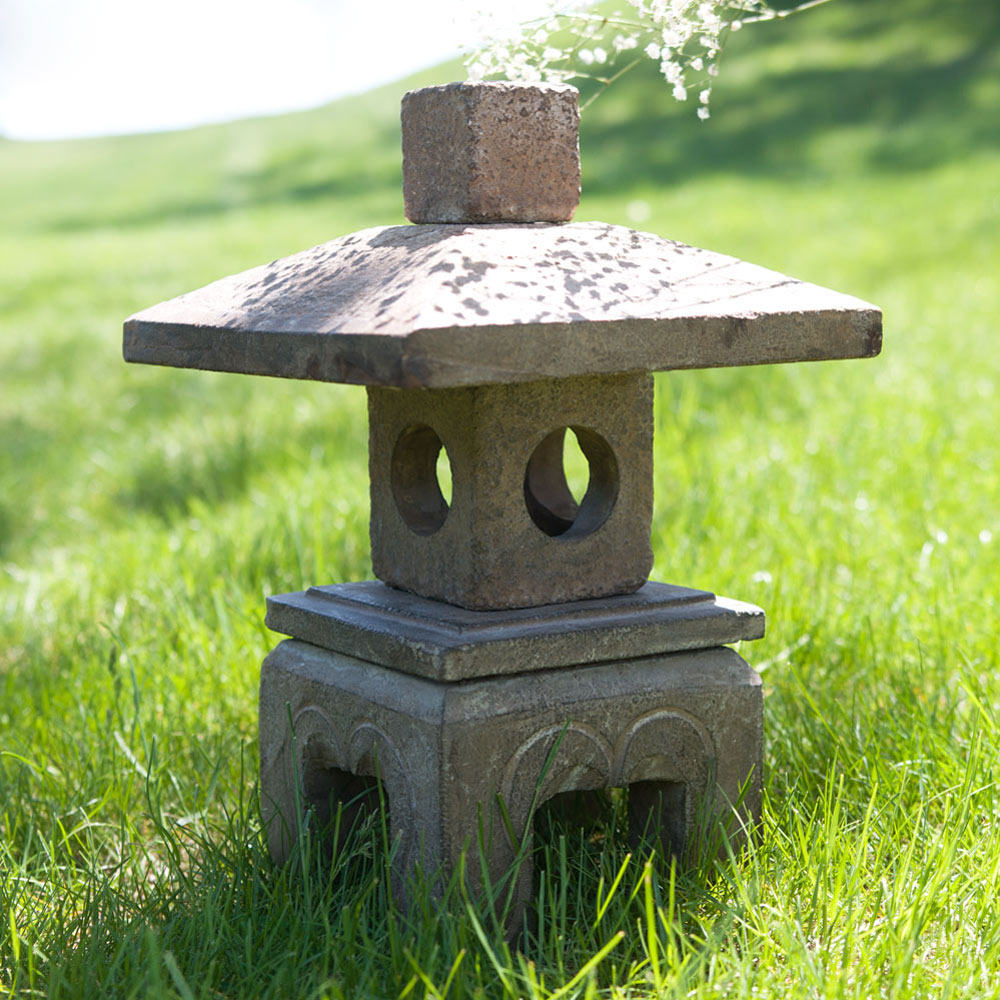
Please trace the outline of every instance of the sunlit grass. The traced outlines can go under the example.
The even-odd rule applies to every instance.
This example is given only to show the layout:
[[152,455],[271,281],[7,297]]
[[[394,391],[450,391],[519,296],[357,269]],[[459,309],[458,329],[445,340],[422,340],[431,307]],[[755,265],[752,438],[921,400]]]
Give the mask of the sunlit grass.
[[48,144],[0,144],[0,992],[56,996],[288,997],[985,996],[1000,992],[997,595],[1000,536],[1000,363],[994,344],[1000,313],[1000,146],[995,119],[1000,25],[993,0],[951,6],[916,0],[887,5],[838,0],[807,16],[740,34],[726,58],[707,126],[671,103],[658,80],[637,71],[590,108],[583,126],[584,197],[578,216],[629,224],[742,257],[873,301],[886,310],[885,352],[875,361],[678,373],[657,377],[655,576],[760,603],[768,612],[768,637],[740,649],[765,678],[764,825],[750,855],[678,869],[627,846],[613,809],[595,831],[556,825],[538,845],[532,930],[510,946],[485,907],[453,887],[439,904],[417,889],[414,914],[401,914],[388,898],[385,838],[377,823],[358,829],[332,863],[308,842],[285,870],[266,859],[255,792],[258,663],[278,638],[263,626],[265,594],[369,576],[365,399],[360,389],[123,365],[120,326],[128,313],[221,276],[365,226],[400,222],[397,87],[302,115],[154,136]]

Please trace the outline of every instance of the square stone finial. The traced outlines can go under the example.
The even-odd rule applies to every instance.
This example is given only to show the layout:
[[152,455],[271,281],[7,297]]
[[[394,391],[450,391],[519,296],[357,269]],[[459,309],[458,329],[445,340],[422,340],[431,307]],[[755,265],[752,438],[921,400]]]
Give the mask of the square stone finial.
[[568,85],[495,82],[466,82],[426,88],[407,93],[402,100],[403,189],[406,217],[415,223],[562,222],[571,220],[580,198],[579,123],[578,90]]

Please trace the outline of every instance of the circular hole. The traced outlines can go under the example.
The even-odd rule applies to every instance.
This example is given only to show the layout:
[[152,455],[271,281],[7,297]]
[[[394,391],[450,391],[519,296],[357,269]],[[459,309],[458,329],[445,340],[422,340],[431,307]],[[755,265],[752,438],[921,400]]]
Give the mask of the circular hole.
[[390,474],[392,492],[399,513],[409,528],[418,535],[430,535],[441,528],[448,514],[451,495],[451,469],[447,452],[436,432],[428,425],[414,425],[407,428],[400,434],[393,451]]
[[527,509],[535,525],[548,536],[568,539],[582,537],[593,532],[604,523],[612,511],[618,495],[619,479],[617,464],[613,451],[605,439],[589,428],[574,426],[559,428],[546,435],[534,450],[527,464],[524,482],[524,493]]

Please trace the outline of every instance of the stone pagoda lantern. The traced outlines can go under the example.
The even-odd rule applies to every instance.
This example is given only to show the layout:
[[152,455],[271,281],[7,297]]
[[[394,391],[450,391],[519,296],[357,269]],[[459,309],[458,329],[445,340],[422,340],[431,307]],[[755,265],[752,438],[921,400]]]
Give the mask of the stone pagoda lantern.
[[[499,883],[529,840],[537,807],[566,792],[627,788],[629,821],[680,853],[704,822],[719,822],[738,840],[759,814],[762,754],[762,696],[759,676],[727,644],[763,635],[763,611],[705,591],[651,581],[653,371],[874,356],[881,348],[881,313],[870,304],[719,254],[609,224],[569,222],[579,199],[578,92],[567,86],[478,83],[426,88],[403,98],[403,189],[409,225],[368,229],[224,279],[138,313],[124,324],[124,354],[127,361],[365,385],[368,393],[373,581],[322,585],[268,599],[267,624],[288,637],[264,660],[260,691],[261,796],[271,853],[285,858],[308,810],[321,825],[334,810],[388,807],[396,891],[404,896],[411,866],[448,875],[464,850],[484,853],[487,871]],[[562,449],[571,430],[589,466],[589,485],[578,501],[567,484]],[[447,502],[436,475],[442,449],[451,465],[452,494]],[[529,855],[519,869],[516,895],[522,902],[531,888]]]

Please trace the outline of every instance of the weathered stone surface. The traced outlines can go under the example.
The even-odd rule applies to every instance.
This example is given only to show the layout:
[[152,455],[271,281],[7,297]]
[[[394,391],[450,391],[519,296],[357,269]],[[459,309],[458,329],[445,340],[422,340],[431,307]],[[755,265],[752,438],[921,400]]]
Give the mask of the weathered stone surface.
[[[650,529],[652,513],[652,378],[647,375],[616,375],[429,391],[373,388],[369,389],[369,442],[372,562],[375,575],[386,583],[427,597],[478,610],[526,607],[632,592],[645,582],[652,564]],[[572,428],[590,462],[590,483],[578,508],[567,486],[562,467],[562,428]],[[435,474],[435,461],[442,444],[451,462],[452,496],[450,508],[444,503]]]
[[527,85],[504,82],[464,82],[407,92],[402,101],[403,190],[406,216],[415,223],[558,222],[571,220],[580,198],[579,117],[577,89],[564,85],[540,84]]
[[[359,779],[378,777],[389,811],[390,835],[398,840],[393,888],[405,901],[407,873],[419,862],[427,875],[449,875],[465,847],[472,853],[466,869],[475,880],[483,845],[492,882],[499,883],[517,856],[496,804],[501,796],[515,833],[529,845],[536,808],[563,792],[628,786],[634,826],[660,836],[665,850],[683,853],[696,833],[703,835],[721,823],[737,842],[759,816],[762,748],[762,698],[759,676],[731,649],[719,648],[449,685],[411,676],[291,639],[278,646],[263,663],[260,694],[261,802],[271,854],[284,861],[302,822],[301,805],[314,808],[320,820],[355,795]],[[523,904],[531,889],[530,853],[519,870],[516,897]],[[477,841],[481,816],[486,843]]]
[[881,347],[881,311],[867,303],[729,257],[601,222],[560,225],[423,226],[383,227],[359,232],[228,278],[138,313],[124,323],[124,356],[127,361],[328,381],[403,387],[436,387],[519,382],[586,374],[726,366],[873,356]]
[[457,681],[698,649],[760,638],[764,633],[764,613],[760,608],[699,590],[650,582],[633,594],[511,611],[471,611],[390,588],[375,580],[326,586],[268,598],[267,624],[270,629],[311,644],[418,676],[443,681]]

